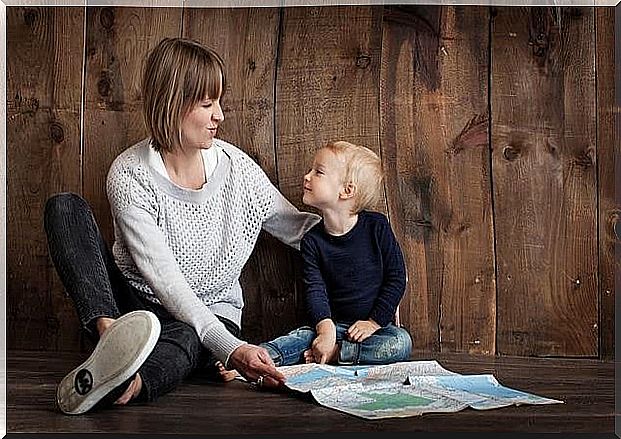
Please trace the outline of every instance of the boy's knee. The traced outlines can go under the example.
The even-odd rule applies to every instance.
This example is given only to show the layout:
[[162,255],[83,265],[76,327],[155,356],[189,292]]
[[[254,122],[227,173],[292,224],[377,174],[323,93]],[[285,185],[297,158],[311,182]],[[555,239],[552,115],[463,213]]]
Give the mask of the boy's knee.
[[404,361],[409,359],[412,354],[412,338],[409,332],[402,328],[395,328],[397,329],[394,342],[395,344],[395,351],[399,352],[398,356],[399,360],[396,361]]
[[392,336],[385,338],[377,350],[378,359],[382,358],[387,362],[392,362],[405,361],[410,358],[412,350],[412,340],[407,330],[395,326]]
[[402,328],[398,328],[397,335],[398,344],[401,348],[404,359],[409,359],[411,355],[412,351],[413,345],[412,339],[408,331]]

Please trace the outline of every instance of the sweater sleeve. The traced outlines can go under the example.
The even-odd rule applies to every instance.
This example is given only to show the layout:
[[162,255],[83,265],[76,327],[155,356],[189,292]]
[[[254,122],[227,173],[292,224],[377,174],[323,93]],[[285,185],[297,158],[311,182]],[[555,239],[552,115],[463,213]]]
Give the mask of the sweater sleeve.
[[282,242],[298,250],[300,249],[300,242],[305,233],[320,221],[320,216],[309,212],[303,212],[297,209],[271,182],[265,173],[257,164],[255,170],[257,174],[257,184],[260,185],[260,192],[266,190],[271,202],[266,216],[263,223],[263,229]]
[[405,286],[406,282],[404,258],[399,245],[387,219],[383,218],[376,231],[384,266],[383,275],[383,280],[380,291],[375,301],[369,317],[383,327],[387,325],[394,320],[396,309],[405,291]]
[[108,179],[107,189],[113,217],[117,231],[121,235],[136,266],[161,303],[175,318],[192,326],[196,331],[204,346],[210,350],[226,365],[232,352],[245,342],[233,336],[213,313],[196,295],[183,275],[172,251],[168,245],[165,235],[156,224],[157,210],[154,202],[150,202],[148,192],[132,177],[131,172],[112,169]]
[[310,238],[306,236],[302,239],[301,246],[301,252],[303,260],[303,279],[305,290],[305,296],[308,314],[311,320],[311,324],[315,327],[317,323],[326,318],[331,318],[331,311],[326,287],[321,273],[319,264],[320,258],[315,245]]

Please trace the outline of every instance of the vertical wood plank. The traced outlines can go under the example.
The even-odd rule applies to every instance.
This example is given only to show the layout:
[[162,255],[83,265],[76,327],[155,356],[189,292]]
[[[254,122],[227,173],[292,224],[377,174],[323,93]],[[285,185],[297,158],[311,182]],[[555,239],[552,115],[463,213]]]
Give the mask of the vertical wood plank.
[[620,145],[615,140],[614,112],[615,86],[614,78],[615,72],[615,12],[613,7],[595,8],[596,40],[597,106],[597,124],[598,134],[597,145],[599,193],[599,209],[598,213],[599,235],[599,281],[600,321],[599,325],[600,343],[599,353],[601,358],[614,358],[615,348],[615,285],[614,274],[621,269],[619,258],[615,258],[615,243],[619,241],[615,237],[614,226],[620,222],[621,208],[615,200],[615,157],[621,156]]
[[48,254],[47,242],[43,226],[43,210],[47,198],[55,193],[64,191],[81,192],[80,154],[80,118],[84,15],[84,8],[23,8],[13,7],[7,9],[7,96],[8,108],[7,141],[7,281],[8,349],[79,350],[79,336],[77,315],[65,294]]
[[[183,36],[194,39],[212,48],[224,58],[228,85],[222,98],[225,120],[219,129],[218,137],[239,147],[253,158],[263,169],[274,184],[278,182],[274,141],[274,94],[278,36],[280,20],[280,8],[222,8],[206,9],[185,8]],[[252,342],[265,341],[294,328],[298,323],[296,319],[296,308],[295,277],[291,260],[294,251],[265,233],[261,233],[259,240],[240,278],[244,294],[245,306],[243,316],[242,329],[244,337]]]
[[284,10],[277,80],[277,139],[279,179],[283,191],[299,208],[310,209],[302,204],[302,179],[311,164],[316,151],[330,141],[344,140],[365,146],[379,154],[378,88],[381,47],[381,7],[292,7]]
[[380,88],[381,92],[382,150],[388,172],[387,187],[389,211],[405,253],[409,271],[407,314],[416,349],[426,351],[456,351],[491,354],[495,352],[495,281],[488,136],[487,95],[488,53],[488,9],[481,7],[420,7],[386,7]]
[[595,79],[594,14],[592,8],[499,8],[493,21],[491,102],[492,110],[493,181],[497,246],[498,288],[498,354],[507,355],[595,356],[598,349],[597,205],[595,134]]
[[[302,203],[302,179],[312,162],[315,152],[329,141],[344,140],[365,146],[380,154],[379,143],[378,99],[379,69],[381,49],[381,7],[297,7],[284,9],[277,75],[276,130],[277,163],[280,189],[299,209],[318,212]],[[301,278],[301,258],[296,257],[297,320],[302,321],[307,320]],[[385,205],[378,208],[386,212]]]
[[84,129],[84,195],[91,205],[103,235],[109,245],[113,243],[112,219],[106,193],[106,177],[111,163],[118,154],[147,135],[142,116],[141,80],[143,63],[147,54],[162,38],[180,36],[182,8],[88,7],[87,12],[87,23]]

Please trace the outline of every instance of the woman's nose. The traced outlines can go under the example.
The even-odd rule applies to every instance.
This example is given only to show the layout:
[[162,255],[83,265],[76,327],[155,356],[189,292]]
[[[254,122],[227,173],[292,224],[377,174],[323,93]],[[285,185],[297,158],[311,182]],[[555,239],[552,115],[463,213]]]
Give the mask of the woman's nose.
[[219,122],[222,122],[224,119],[224,114],[222,108],[220,104],[216,104],[214,107],[214,111],[212,115],[213,119]]

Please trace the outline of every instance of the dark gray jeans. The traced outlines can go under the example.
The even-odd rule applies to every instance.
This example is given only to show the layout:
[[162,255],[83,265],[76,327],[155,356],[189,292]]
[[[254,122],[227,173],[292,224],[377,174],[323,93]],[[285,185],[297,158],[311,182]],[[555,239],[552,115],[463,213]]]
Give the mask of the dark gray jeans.
[[[216,378],[217,372],[213,365],[216,359],[201,343],[196,331],[190,326],[173,318],[165,308],[142,298],[137,290],[128,283],[116,265],[109,249],[103,239],[88,203],[78,195],[71,193],[60,193],[48,199],[45,207],[44,220],[50,255],[65,289],[73,301],[81,324],[92,339],[97,340],[96,322],[98,317],[116,318],[133,310],[149,310],[157,316],[161,324],[161,335],[154,349],[138,371],[142,379],[143,387],[137,401],[152,401],[173,389],[192,372],[205,373],[208,378]],[[220,318],[230,332],[239,337],[240,330],[236,325],[224,318]]]

